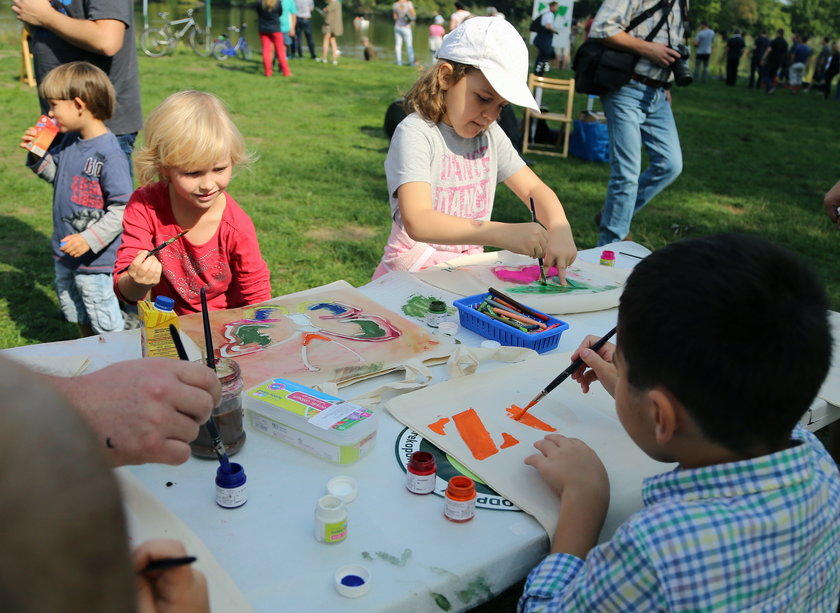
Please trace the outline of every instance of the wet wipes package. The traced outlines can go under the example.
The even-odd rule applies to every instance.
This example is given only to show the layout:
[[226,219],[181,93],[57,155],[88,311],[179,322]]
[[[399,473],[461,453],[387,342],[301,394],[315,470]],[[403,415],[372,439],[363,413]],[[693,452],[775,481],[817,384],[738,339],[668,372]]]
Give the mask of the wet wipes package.
[[357,460],[374,447],[379,418],[372,410],[286,379],[274,378],[260,384],[244,393],[243,405],[247,412],[250,425],[255,429],[324,459],[340,464],[349,464]]

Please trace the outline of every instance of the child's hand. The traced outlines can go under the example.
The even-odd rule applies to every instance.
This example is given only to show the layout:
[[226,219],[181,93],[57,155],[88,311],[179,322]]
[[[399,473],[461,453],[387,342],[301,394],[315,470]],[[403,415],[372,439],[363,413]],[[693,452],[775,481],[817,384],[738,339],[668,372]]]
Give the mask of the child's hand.
[[571,229],[568,224],[563,224],[548,230],[547,246],[544,258],[544,262],[546,269],[556,266],[558,271],[558,276],[561,284],[566,286],[566,269],[573,264],[577,256],[577,249],[573,238]]
[[84,238],[79,233],[64,236],[60,242],[60,251],[77,258],[90,251],[90,247]]
[[550,434],[533,445],[539,452],[524,459],[526,464],[534,467],[549,487],[562,498],[565,495],[579,496],[581,500],[588,500],[596,508],[609,503],[609,481],[605,467],[593,450],[582,441],[557,434]]
[[129,267],[127,273],[132,280],[139,285],[152,287],[156,285],[160,282],[162,271],[162,266],[157,257],[146,257],[149,252],[145,250],[139,250]]
[[21,138],[21,142],[19,143],[19,147],[26,149],[28,149],[29,144],[34,140],[37,134],[35,127],[29,127],[24,133]]
[[150,561],[185,556],[186,552],[182,543],[175,540],[157,539],[144,542],[133,551],[133,567],[137,573],[137,607],[139,613],[209,613],[210,609],[206,578],[203,573],[188,565],[178,566],[163,570],[141,573]]
[[499,247],[517,253],[536,258],[543,257],[548,241],[548,233],[540,224],[532,222],[526,223],[515,223],[505,224],[503,240],[499,241]]
[[617,378],[617,372],[613,362],[615,350],[615,345],[611,343],[605,343],[597,353],[588,349],[600,338],[589,334],[583,341],[577,350],[571,355],[572,362],[579,357],[584,361],[585,366],[578,369],[570,376],[580,384],[583,392],[588,393],[591,385],[595,380],[600,381],[605,390],[613,397]]

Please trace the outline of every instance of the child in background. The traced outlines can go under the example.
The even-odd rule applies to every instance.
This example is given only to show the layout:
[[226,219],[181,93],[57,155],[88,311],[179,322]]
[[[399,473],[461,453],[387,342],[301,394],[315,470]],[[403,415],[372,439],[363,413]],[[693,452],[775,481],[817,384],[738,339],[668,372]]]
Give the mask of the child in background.
[[82,417],[38,376],[9,360],[0,358],[0,446],[4,451],[4,461],[0,466],[0,480],[4,485],[0,498],[0,517],[15,528],[5,531],[0,555],[0,590],[3,600],[3,610],[18,613],[49,613],[77,611],[87,613],[209,613],[207,583],[203,573],[188,565],[162,571],[139,573],[151,561],[187,555],[182,542],[166,539],[146,540],[131,552],[119,486],[103,452],[103,444],[84,423]]
[[[102,70],[87,62],[72,62],[56,67],[47,74],[38,89],[50,105],[49,116],[55,119],[64,138],[41,159],[28,153],[27,164],[39,177],[53,184],[53,229],[51,243],[55,264],[55,282],[62,315],[69,321],[77,323],[83,336],[123,330],[125,324],[113,291],[111,275],[121,236],[123,213],[132,190],[132,180],[127,159],[114,135],[103,123],[112,116],[116,103],[116,96],[110,80]],[[24,147],[36,137],[35,128],[28,128],[24,134],[20,146]]]
[[581,441],[552,434],[535,444],[540,453],[525,459],[560,496],[560,513],[550,555],[528,576],[519,611],[610,612],[697,611],[836,612],[840,593],[840,483],[837,466],[815,436],[797,424],[819,390],[830,365],[832,346],[826,293],[816,275],[799,258],[762,238],[733,235],[718,235],[677,242],[660,249],[639,263],[628,279],[619,305],[617,346],[607,345],[596,353],[588,349],[597,338],[589,336],[571,358],[581,357],[586,365],[573,374],[585,393],[596,379],[615,399],[618,418],[632,440],[649,456],[662,462],[678,462],[677,469],[644,480],[644,508],[626,521],[606,543],[596,546],[610,500],[607,472],[594,452]]
[[[244,140],[220,99],[207,92],[183,91],[170,95],[150,114],[146,123],[144,145],[134,156],[140,187],[133,193],[125,213],[123,242],[117,254],[116,271],[128,265],[129,269],[114,281],[117,293],[127,302],[142,300],[150,290],[153,298],[163,295],[173,298],[178,315],[200,311],[200,288],[206,288],[208,306],[211,310],[234,308],[265,301],[271,297],[268,267],[261,255],[253,222],[226,191],[234,167],[248,161]],[[189,232],[153,257],[145,258],[150,250],[187,228]]]
[[[411,113],[396,128],[385,164],[392,218],[392,230],[374,279],[390,271],[415,271],[467,254],[481,253],[483,245],[494,246],[536,258],[544,256],[546,267],[557,266],[561,283],[565,283],[565,270],[576,258],[576,249],[563,207],[554,192],[528,168],[496,121],[504,105],[511,103],[539,110],[526,84],[529,54],[521,36],[508,21],[487,17],[473,17],[445,37],[437,56],[439,61],[416,82],[405,99],[406,112]],[[490,221],[497,182],[504,182],[527,207],[533,197],[539,223],[505,223]]]
[[283,12],[281,0],[262,0],[255,5],[258,17],[258,31],[261,44],[264,73],[266,77],[271,77],[273,73],[272,69],[275,51],[283,77],[292,76],[287,60],[287,56],[283,33],[281,31],[280,19]]
[[429,48],[431,55],[432,62],[434,63],[436,56],[436,52],[441,48],[445,30],[443,25],[444,21],[444,17],[438,14],[434,18],[434,22],[429,27]]

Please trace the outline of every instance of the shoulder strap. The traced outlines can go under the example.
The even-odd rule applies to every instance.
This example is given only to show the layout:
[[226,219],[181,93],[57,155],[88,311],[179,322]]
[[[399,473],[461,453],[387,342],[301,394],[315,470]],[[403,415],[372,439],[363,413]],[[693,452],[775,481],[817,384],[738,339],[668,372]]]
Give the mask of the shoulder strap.
[[641,23],[647,19],[666,4],[668,4],[670,0],[660,0],[659,2],[634,18],[630,22],[625,30],[628,33],[637,27]]

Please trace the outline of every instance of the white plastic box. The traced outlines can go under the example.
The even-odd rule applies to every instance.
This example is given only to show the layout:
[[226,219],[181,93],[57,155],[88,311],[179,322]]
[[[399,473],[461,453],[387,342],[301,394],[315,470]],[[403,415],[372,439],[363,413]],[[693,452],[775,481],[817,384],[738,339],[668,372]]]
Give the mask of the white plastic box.
[[378,415],[369,409],[282,378],[275,378],[264,382],[247,391],[243,397],[243,403],[251,426],[255,429],[319,457],[338,464],[349,464],[355,462],[374,447],[378,424]]

